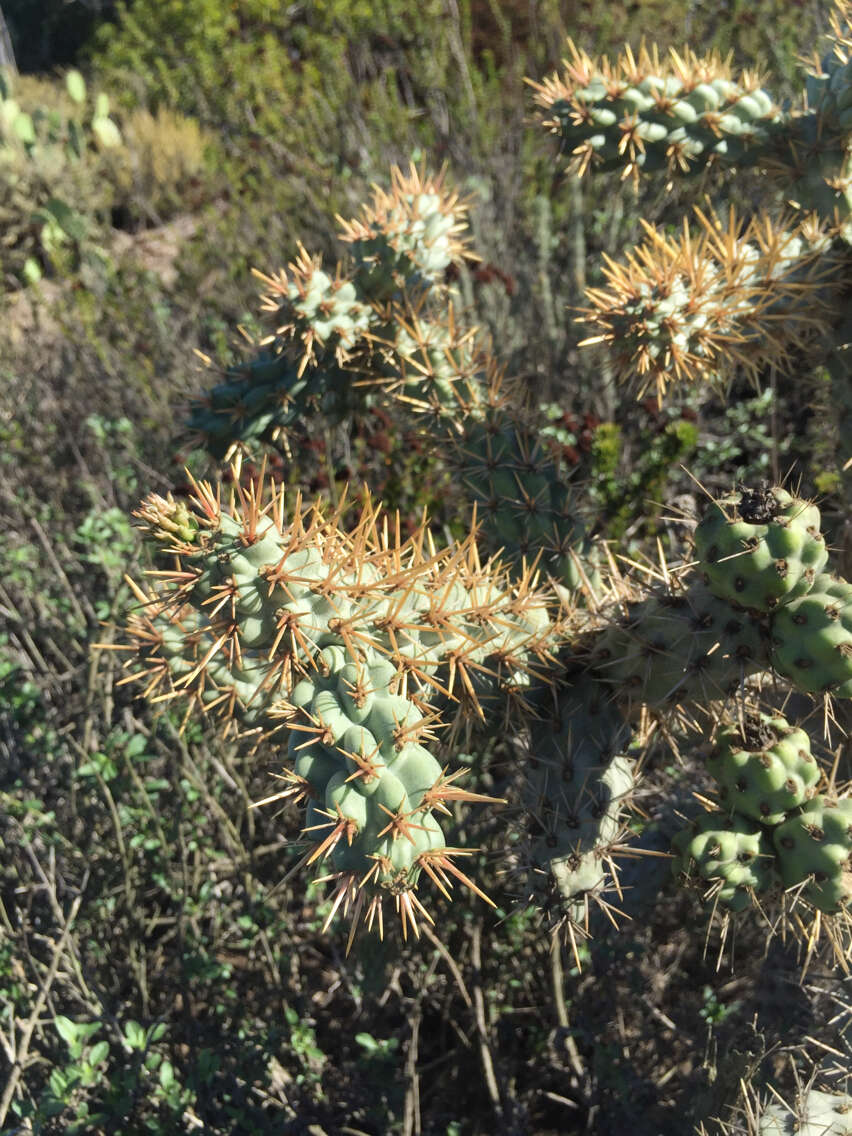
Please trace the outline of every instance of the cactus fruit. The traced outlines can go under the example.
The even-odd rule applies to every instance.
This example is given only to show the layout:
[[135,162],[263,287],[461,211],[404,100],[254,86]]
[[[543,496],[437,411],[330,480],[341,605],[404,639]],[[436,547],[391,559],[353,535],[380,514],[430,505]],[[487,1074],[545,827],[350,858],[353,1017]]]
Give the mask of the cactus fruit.
[[767,825],[781,824],[792,810],[802,805],[815,794],[820,772],[811,750],[809,737],[805,731],[791,726],[783,717],[761,714],[756,718],[747,719],[743,726],[728,727],[720,731],[713,751],[707,761],[708,770],[720,786],[720,797],[724,807]]
[[820,513],[816,506],[793,496],[783,489],[776,487],[751,491],[744,490],[710,504],[695,532],[695,554],[706,584],[717,597],[757,612],[769,612],[807,592],[827,563],[828,553],[820,528]]
[[771,843],[764,829],[748,818],[736,815],[727,817],[720,813],[702,813],[674,837],[672,844],[674,855],[672,870],[685,883],[701,881],[701,886],[712,885],[709,894],[717,902],[733,911],[742,911],[751,904],[753,894],[767,891],[773,881],[774,858]]
[[571,169],[582,174],[589,168],[602,172],[620,171],[622,178],[660,171],[699,172],[714,162],[747,166],[758,160],[767,148],[783,115],[756,75],[743,74],[737,83],[719,56],[701,59],[688,50],[682,57],[672,49],[668,60],[662,61],[656,52],[641,51],[637,60],[629,48],[615,64],[593,60],[569,41],[570,58],[565,60],[562,74],[555,74],[541,83],[534,83],[535,101],[547,116],[542,125],[559,135],[563,146],[571,155]]
[[852,1136],[852,1097],[844,1093],[831,1093],[819,1091],[811,1087],[799,1095],[795,1109],[775,1100],[767,1104],[759,1118],[758,1136]]
[[780,871],[786,888],[792,888],[804,884],[803,895],[820,911],[832,914],[849,907],[852,902],[852,800],[844,799],[833,803],[822,797],[816,797],[772,832]]
[[852,698],[852,584],[830,574],[820,574],[807,594],[778,609],[772,620],[772,662],[775,669],[801,690],[816,693],[825,692],[840,698]]

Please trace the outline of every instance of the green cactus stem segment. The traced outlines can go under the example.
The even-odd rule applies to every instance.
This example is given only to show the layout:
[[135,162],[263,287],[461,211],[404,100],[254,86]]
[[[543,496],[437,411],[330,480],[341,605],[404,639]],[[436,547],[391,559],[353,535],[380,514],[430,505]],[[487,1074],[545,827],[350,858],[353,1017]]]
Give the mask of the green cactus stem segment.
[[783,881],[787,889],[802,886],[803,896],[821,912],[832,914],[848,909],[852,903],[852,799],[842,799],[834,803],[822,797],[817,797],[810,801],[796,814],[773,830],[773,840]]
[[808,593],[779,609],[772,618],[772,663],[775,669],[801,690],[816,693],[827,693],[839,698],[852,698],[852,584],[836,576],[822,574],[817,577]]
[[821,772],[811,752],[809,735],[803,730],[793,727],[780,715],[760,714],[758,718],[747,719],[744,724],[728,727],[719,732],[714,749],[707,761],[707,768],[720,787],[720,798],[725,807],[769,826],[783,823],[792,810],[805,804],[815,793]]
[[682,883],[697,883],[705,890],[708,898],[735,912],[743,910],[752,904],[752,894],[767,891],[773,881],[774,858],[771,841],[760,825],[743,816],[726,816],[720,813],[703,813],[696,818],[672,840],[673,855],[672,870]]
[[631,731],[615,704],[608,687],[587,674],[579,674],[559,691],[555,715],[535,722],[531,733],[524,798],[528,840],[523,854],[530,902],[558,912],[559,918],[586,924],[589,898],[603,902],[601,896],[614,871],[613,862],[624,832],[623,815],[636,787],[633,763],[625,754]]
[[674,177],[701,172],[712,164],[747,166],[761,159],[783,121],[782,112],[762,86],[759,76],[745,73],[735,81],[721,57],[714,55],[702,59],[689,50],[681,54],[671,49],[667,60],[643,48],[637,58],[629,48],[614,62],[593,59],[568,40],[569,57],[563,61],[563,69],[541,83],[532,83],[536,103],[543,113],[542,126],[559,136],[562,147],[571,155],[569,170],[582,176],[585,172],[618,172],[622,178],[663,171]]

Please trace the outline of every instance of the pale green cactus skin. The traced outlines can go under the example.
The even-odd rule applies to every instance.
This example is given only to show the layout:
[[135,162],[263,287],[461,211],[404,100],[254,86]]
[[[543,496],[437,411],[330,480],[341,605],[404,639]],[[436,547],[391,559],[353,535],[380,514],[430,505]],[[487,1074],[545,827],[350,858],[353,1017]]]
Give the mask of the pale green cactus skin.
[[653,74],[660,61],[640,59],[650,73],[636,83],[612,73],[593,73],[587,65],[584,79],[566,82],[560,87],[554,78],[551,88],[540,88],[548,97],[540,100],[551,117],[550,127],[559,131],[565,151],[578,156],[601,174],[625,170],[625,133],[633,141],[632,166],[646,174],[672,169],[672,154],[677,153],[677,164],[683,172],[697,173],[713,162],[744,166],[757,162],[770,144],[783,115],[771,96],[758,86],[745,87],[720,74],[695,83],[673,74]]
[[832,803],[820,796],[805,804],[802,810],[774,830],[773,839],[780,869],[786,887],[791,888],[804,884],[805,897],[820,911],[832,914],[852,904],[852,800],[848,799]]
[[761,826],[743,816],[726,816],[721,813],[702,813],[674,838],[672,869],[676,876],[711,891],[713,901],[733,911],[742,911],[752,904],[752,895],[767,891],[774,882],[774,859],[771,842]]
[[845,1094],[828,1093],[811,1088],[803,1094],[801,1101],[792,1109],[774,1100],[767,1105],[759,1118],[759,1136],[852,1136],[852,1097]]
[[801,690],[817,693],[825,692],[841,698],[852,697],[852,584],[834,576],[822,573],[814,582],[809,593],[776,611],[772,621],[772,660],[774,668]]

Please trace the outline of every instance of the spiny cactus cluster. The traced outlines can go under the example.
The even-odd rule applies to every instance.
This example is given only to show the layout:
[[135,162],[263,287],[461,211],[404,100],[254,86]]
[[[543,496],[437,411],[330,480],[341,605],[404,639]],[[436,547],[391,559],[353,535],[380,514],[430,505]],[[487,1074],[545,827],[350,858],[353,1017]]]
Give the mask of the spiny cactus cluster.
[[190,506],[172,499],[148,498],[138,515],[160,552],[178,558],[174,569],[157,574],[157,584],[130,625],[148,694],[160,697],[181,691],[202,709],[286,744],[288,788],[281,795],[308,802],[305,830],[312,843],[304,862],[324,861],[338,882],[337,900],[358,919],[382,922],[380,897],[391,890],[406,927],[423,910],[413,891],[422,870],[447,894],[453,876],[478,890],[452,862],[464,850],[446,848],[438,816],[450,800],[488,800],[456,784],[460,771],[451,773],[425,748],[444,724],[450,738],[473,735],[494,718],[516,720],[541,697],[539,676],[546,673],[553,624],[545,599],[528,576],[512,582],[492,564],[481,565],[472,539],[456,549],[436,552],[425,529],[404,541],[380,513],[366,502],[356,523],[344,530],[340,511],[328,518],[315,508],[287,519],[281,492],[262,502],[262,484],[253,484],[224,505],[209,484],[201,484]]
[[782,112],[762,86],[759,74],[745,73],[735,82],[726,63],[718,55],[702,59],[689,50],[682,55],[672,49],[667,60],[661,60],[656,50],[641,50],[637,59],[629,47],[616,62],[595,61],[569,41],[569,55],[561,73],[534,85],[537,103],[553,116],[544,123],[557,134],[571,155],[572,169],[580,174],[592,169],[637,178],[641,172],[697,173],[709,164],[751,165],[758,160],[773,138],[774,129],[782,120]]
[[[215,459],[234,458],[229,495],[212,483],[196,484],[190,502],[150,496],[136,514],[159,560],[129,624],[129,674],[152,700],[182,699],[269,748],[284,765],[282,798],[305,803],[303,866],[314,865],[335,885],[331,913],[383,930],[383,898],[390,896],[406,931],[431,918],[419,888],[428,881],[446,897],[455,881],[483,894],[456,862],[470,849],[447,847],[446,819],[462,801],[496,804],[451,767],[458,747],[515,734],[520,767],[510,840],[521,899],[570,929],[587,926],[591,898],[607,909],[618,882],[613,860],[631,841],[626,809],[634,802],[643,743],[656,731],[675,745],[716,738],[708,766],[719,800],[674,839],[674,875],[731,912],[797,909],[794,922],[810,944],[825,924],[839,959],[849,958],[852,904],[852,800],[812,742],[812,721],[788,721],[783,700],[794,691],[813,711],[852,696],[852,589],[830,557],[817,505],[779,485],[740,487],[707,504],[689,562],[619,568],[614,550],[593,539],[595,513],[539,436],[536,418],[460,309],[447,268],[469,252],[463,202],[437,178],[412,168],[378,190],[356,219],[339,223],[347,254],[331,269],[303,248],[288,269],[262,276],[268,329],[247,361],[231,369],[190,407],[188,429]],[[587,317],[612,352],[615,374],[631,389],[663,398],[669,386],[687,380],[723,390],[741,373],[756,383],[798,367],[804,352],[828,361],[850,404],[843,296],[851,276],[845,212],[838,204],[848,145],[844,8],[834,24],[835,61],[809,77],[810,103],[781,109],[755,76],[734,77],[720,60],[645,52],[607,64],[573,49],[562,73],[536,86],[536,101],[579,174],[674,177],[751,165],[782,189],[783,206],[750,222],[704,215],[676,241],[649,230],[645,244],[605,270],[610,288],[590,291]],[[284,492],[241,476],[240,456],[274,445],[284,452],[316,421],[342,421],[371,402],[407,415],[445,463],[471,535],[441,548],[426,524],[403,540],[396,518],[367,502],[358,513],[285,507]],[[822,164],[799,177],[797,161],[818,151]]]

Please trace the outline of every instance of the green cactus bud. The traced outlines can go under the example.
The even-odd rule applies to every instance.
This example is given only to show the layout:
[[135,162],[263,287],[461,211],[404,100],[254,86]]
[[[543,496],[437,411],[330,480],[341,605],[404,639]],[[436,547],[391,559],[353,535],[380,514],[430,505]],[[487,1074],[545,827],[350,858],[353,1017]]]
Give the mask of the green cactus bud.
[[708,587],[720,598],[760,612],[769,612],[807,592],[827,562],[828,553],[820,528],[820,515],[817,507],[777,488],[750,491],[744,490],[710,505],[695,533],[695,549],[699,570],[703,572]]

